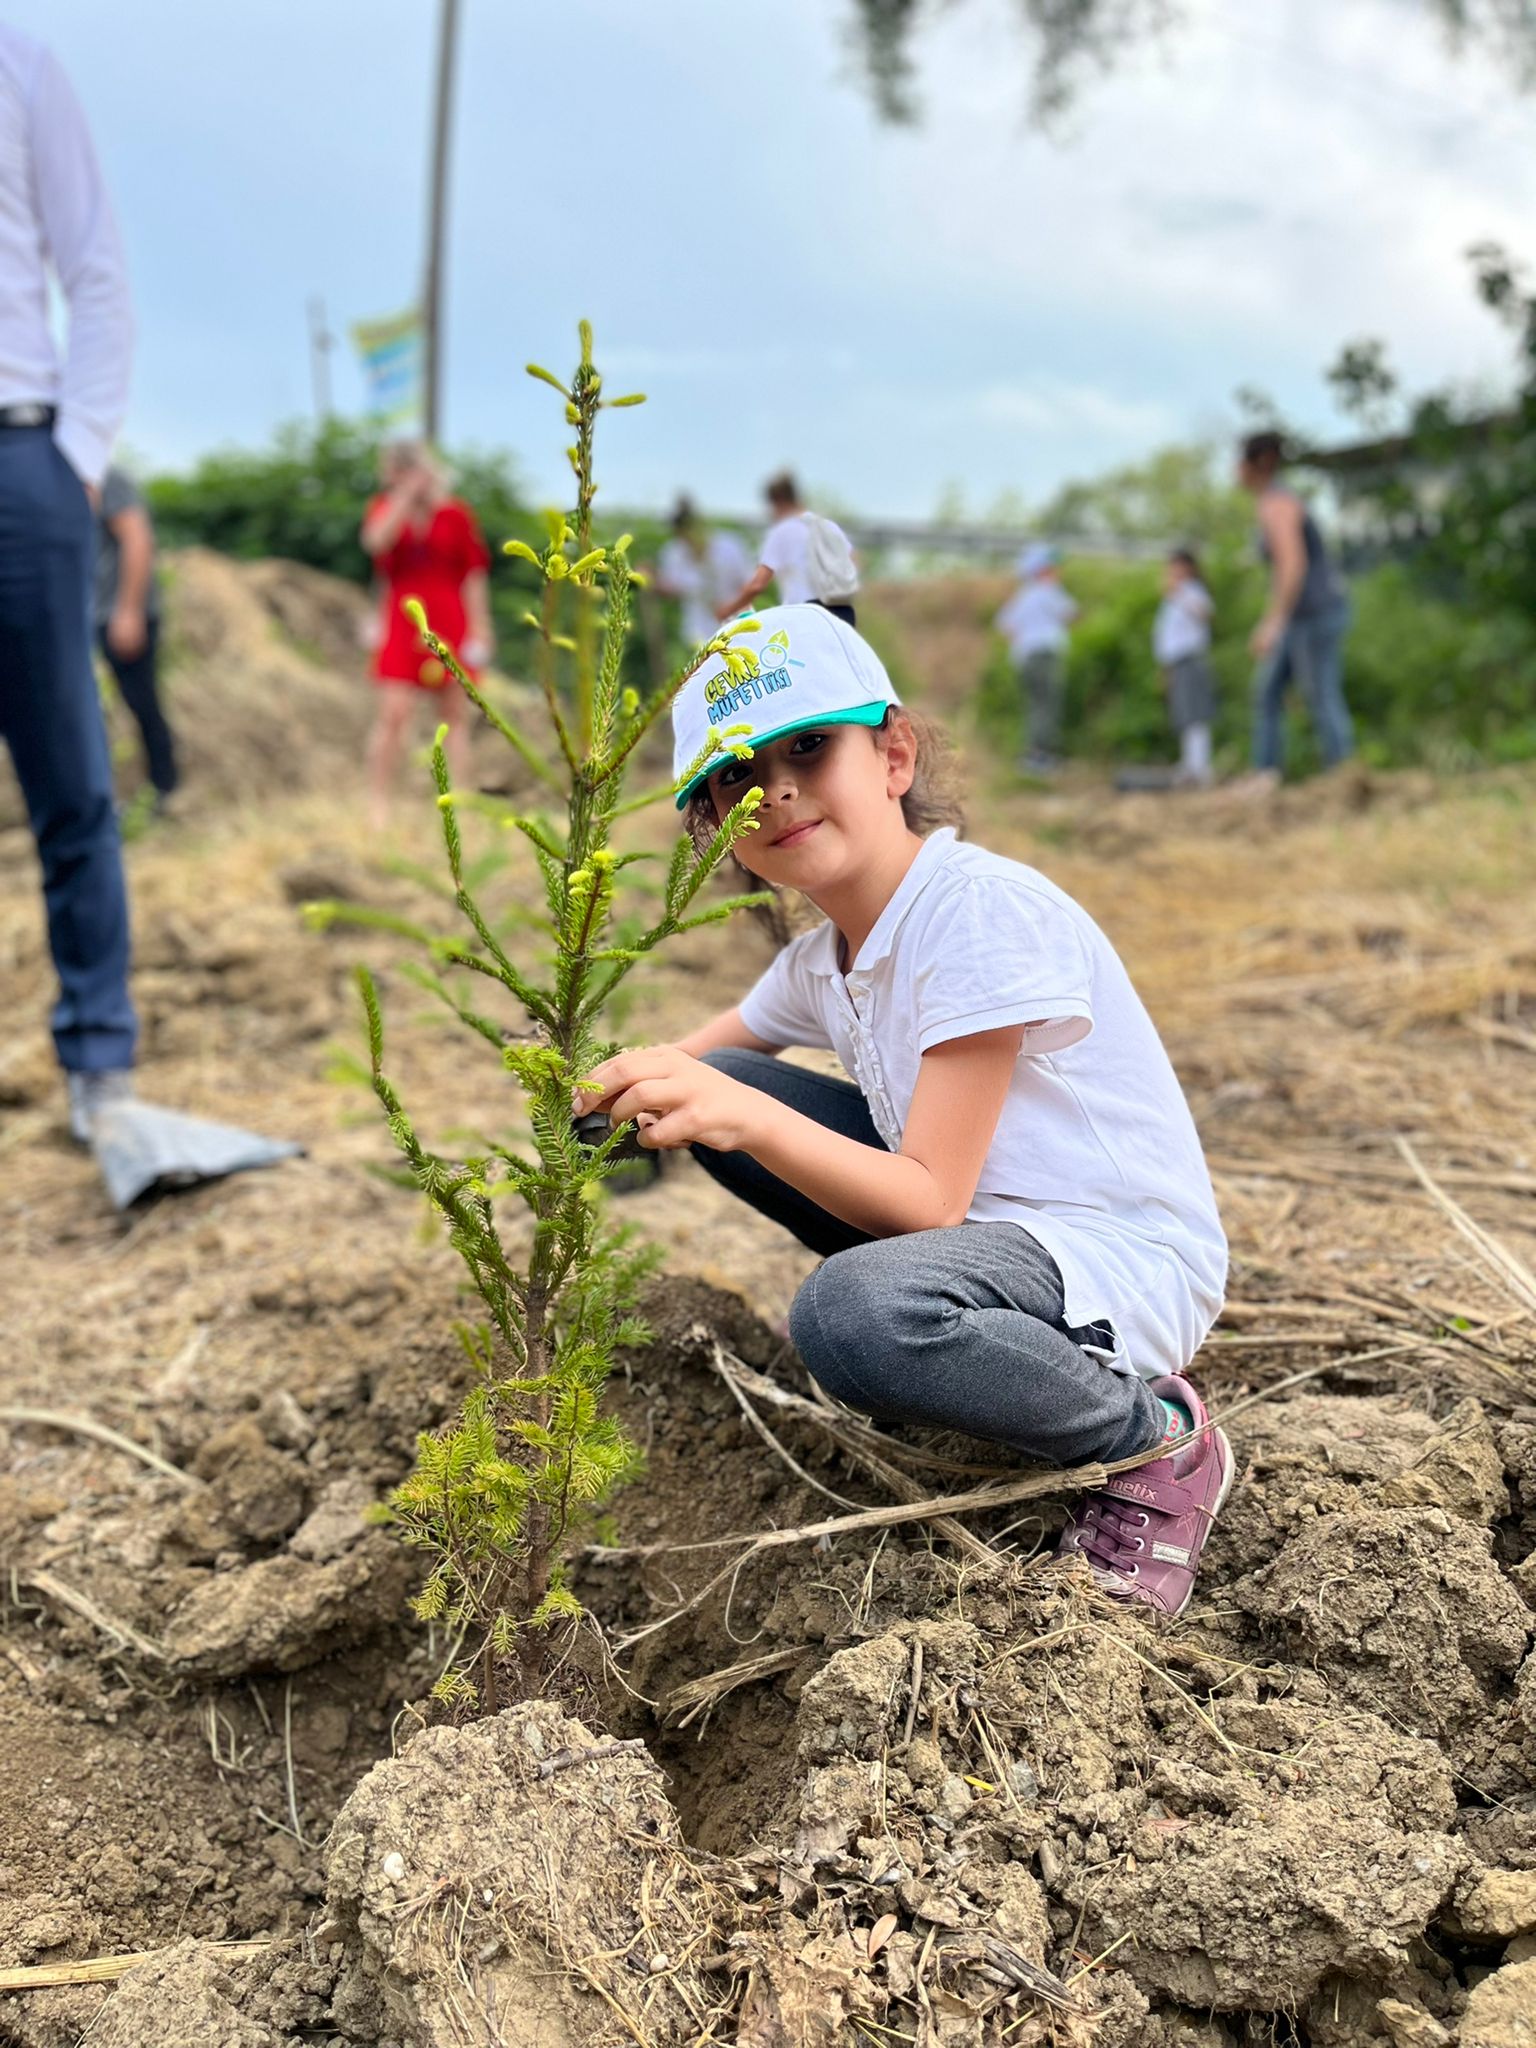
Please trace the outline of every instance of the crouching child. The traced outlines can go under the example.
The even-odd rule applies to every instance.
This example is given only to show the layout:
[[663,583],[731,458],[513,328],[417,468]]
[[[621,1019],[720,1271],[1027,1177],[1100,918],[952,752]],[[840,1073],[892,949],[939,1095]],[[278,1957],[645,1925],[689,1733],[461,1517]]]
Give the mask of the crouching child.
[[[900,704],[880,661],[858,633],[816,606],[767,609],[733,647],[754,650],[744,681],[715,656],[686,683],[673,709],[679,808],[707,835],[754,785],[762,801],[736,856],[764,884],[803,891],[825,920],[789,943],[741,1000],[675,1043],[626,1051],[598,1068],[577,1107],[637,1121],[646,1148],[688,1148],[716,1180],[823,1257],[794,1300],[789,1330],[808,1369],[831,1396],[876,1419],[967,1431],[1035,1460],[1070,1465],[1151,1457],[1077,1502],[1059,1548],[1084,1559],[1109,1593],[1170,1616],[1188,1604],[1201,1551],[1232,1482],[1233,1457],[1187,1372],[1221,1305],[1227,1250],[1195,1126],[1169,1059],[1114,947],[1083,909],[1040,872],[960,839],[942,784],[943,740]],[[717,756],[686,780],[716,730],[750,724],[752,759]],[[792,1046],[834,1049],[850,1080],[822,1076],[778,1056]]]

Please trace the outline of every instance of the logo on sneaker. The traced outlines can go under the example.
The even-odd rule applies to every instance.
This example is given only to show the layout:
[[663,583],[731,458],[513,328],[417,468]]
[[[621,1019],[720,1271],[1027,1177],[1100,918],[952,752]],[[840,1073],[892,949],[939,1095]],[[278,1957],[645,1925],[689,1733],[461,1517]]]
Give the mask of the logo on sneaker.
[[1164,1543],[1154,1542],[1151,1547],[1151,1555],[1154,1560],[1188,1566],[1191,1560],[1190,1548]]
[[1107,1493],[1137,1500],[1153,1506],[1161,1506],[1161,1496],[1156,1488],[1130,1476],[1113,1479],[1103,1490]]

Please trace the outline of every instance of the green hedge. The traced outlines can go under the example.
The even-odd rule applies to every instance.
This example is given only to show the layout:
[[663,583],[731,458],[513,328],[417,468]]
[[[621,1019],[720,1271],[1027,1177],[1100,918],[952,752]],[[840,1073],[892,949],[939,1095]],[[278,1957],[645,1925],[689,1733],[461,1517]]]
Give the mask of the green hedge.
[[[1351,581],[1352,622],[1345,649],[1345,684],[1362,757],[1378,766],[1464,766],[1536,757],[1536,622],[1512,612],[1481,613],[1423,594],[1400,565],[1385,565]],[[1062,579],[1082,607],[1068,656],[1063,744],[1073,756],[1120,762],[1164,761],[1177,754],[1150,640],[1161,589],[1158,564],[1067,559]],[[1217,753],[1221,765],[1232,770],[1248,759],[1252,662],[1247,637],[1263,608],[1266,578],[1257,563],[1234,554],[1209,556],[1204,567],[1216,606],[1212,661],[1218,682]],[[990,749],[1011,758],[1020,750],[1023,729],[1015,671],[1005,645],[992,641],[977,700],[977,724]],[[1295,771],[1311,769],[1318,762],[1309,723],[1293,692],[1287,760]]]

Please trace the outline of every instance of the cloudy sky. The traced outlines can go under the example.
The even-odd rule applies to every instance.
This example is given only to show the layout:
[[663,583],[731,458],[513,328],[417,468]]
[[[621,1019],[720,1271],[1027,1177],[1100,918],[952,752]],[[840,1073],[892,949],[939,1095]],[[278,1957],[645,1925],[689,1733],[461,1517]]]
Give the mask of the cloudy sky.
[[[650,393],[649,407],[613,417],[601,465],[611,500],[658,504],[684,483],[715,507],[749,507],[764,473],[788,461],[837,501],[868,513],[924,515],[955,484],[978,509],[1008,490],[1037,501],[1055,484],[1231,421],[1234,387],[1259,384],[1317,429],[1331,424],[1321,370],[1345,338],[1381,333],[1414,381],[1496,379],[1507,349],[1468,289],[1464,250],[1489,237],[1536,256],[1533,111],[1486,61],[1451,59],[1419,0],[1185,0],[1183,28],[1086,90],[1061,131],[1042,137],[1025,122],[1027,61],[1006,0],[961,0],[919,40],[926,119],[916,130],[880,126],[843,41],[844,0],[464,0],[448,307],[447,440],[509,447],[534,493],[560,491],[562,424],[520,367],[530,357],[565,366],[580,313],[592,317],[609,377]],[[420,271],[434,4],[422,0],[0,0],[0,17],[51,41],[84,100],[125,227],[142,333],[128,445],[150,466],[178,465],[221,443],[254,443],[310,405],[305,300],[323,292],[335,328],[409,303]],[[342,410],[362,407],[361,374],[339,347],[333,383]]]

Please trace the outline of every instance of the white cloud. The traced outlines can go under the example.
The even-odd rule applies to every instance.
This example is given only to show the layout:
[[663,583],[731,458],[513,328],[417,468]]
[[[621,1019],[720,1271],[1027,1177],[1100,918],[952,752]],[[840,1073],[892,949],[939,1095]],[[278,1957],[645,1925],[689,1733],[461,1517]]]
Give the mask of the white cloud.
[[846,374],[854,367],[854,352],[843,347],[739,346],[702,347],[687,345],[675,347],[619,343],[602,349],[604,377],[641,378],[741,378],[787,371]]
[[1469,292],[1462,251],[1481,235],[1521,243],[1536,203],[1536,167],[1525,140],[1526,112],[1492,64],[1471,57],[1451,62],[1423,4],[1391,0],[1294,0],[1282,17],[1241,15],[1224,0],[1203,0],[1155,57],[1140,57],[1105,82],[1088,81],[1063,141],[1024,132],[1018,116],[1025,49],[997,13],[985,61],[971,38],[978,7],[957,10],[950,32],[927,41],[929,134],[921,148],[887,150],[863,192],[870,268],[898,273],[920,245],[930,289],[1030,322],[1079,323],[1090,346],[1107,328],[1189,339],[1191,361],[1225,357],[1227,387],[1281,357],[1320,365],[1349,334],[1382,330],[1425,369],[1477,374],[1506,359],[1502,341]]
[[1173,410],[1159,400],[1130,398],[1090,384],[1041,377],[1029,382],[999,382],[983,387],[963,401],[963,409],[982,423],[1029,429],[1034,433],[1076,439],[1084,437],[1147,442],[1178,432],[1179,421]]

